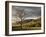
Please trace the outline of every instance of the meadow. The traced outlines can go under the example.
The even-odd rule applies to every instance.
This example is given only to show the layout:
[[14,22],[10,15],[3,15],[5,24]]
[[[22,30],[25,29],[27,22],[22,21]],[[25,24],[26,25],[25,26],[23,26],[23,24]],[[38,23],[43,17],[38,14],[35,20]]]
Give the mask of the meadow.
[[11,24],[15,26],[12,26],[12,31],[16,31],[25,30],[40,30],[41,28],[41,18],[37,18],[39,19],[30,19],[22,21],[22,26],[21,23],[20,25],[21,21],[17,23],[13,23]]

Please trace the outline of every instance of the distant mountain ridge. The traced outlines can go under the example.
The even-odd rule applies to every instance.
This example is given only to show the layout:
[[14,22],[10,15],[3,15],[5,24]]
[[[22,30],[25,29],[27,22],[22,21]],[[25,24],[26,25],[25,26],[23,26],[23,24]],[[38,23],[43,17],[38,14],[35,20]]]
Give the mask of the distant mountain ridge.
[[[40,17],[36,19],[31,19],[23,20],[22,23],[27,23],[33,21],[40,21],[41,19],[41,17]],[[21,21],[18,21],[19,24]]]

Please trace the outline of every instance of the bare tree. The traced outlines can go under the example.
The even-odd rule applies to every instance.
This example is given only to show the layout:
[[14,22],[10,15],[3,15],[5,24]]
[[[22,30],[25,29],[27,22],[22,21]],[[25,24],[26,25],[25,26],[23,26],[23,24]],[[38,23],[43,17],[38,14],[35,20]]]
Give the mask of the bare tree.
[[24,9],[20,10],[16,9],[16,15],[19,19],[20,17],[21,23],[20,21],[21,27],[22,30],[22,22],[24,18],[25,14]]

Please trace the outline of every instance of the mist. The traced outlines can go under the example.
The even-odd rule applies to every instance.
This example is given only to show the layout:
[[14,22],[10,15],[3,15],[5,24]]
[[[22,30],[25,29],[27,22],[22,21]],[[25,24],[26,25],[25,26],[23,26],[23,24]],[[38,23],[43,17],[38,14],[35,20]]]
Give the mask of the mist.
[[27,19],[34,19],[41,16],[41,7],[30,7],[26,6],[28,7],[24,6],[12,6],[12,17],[15,18],[16,16],[16,9],[21,10],[25,9],[24,10],[25,14],[24,18]]

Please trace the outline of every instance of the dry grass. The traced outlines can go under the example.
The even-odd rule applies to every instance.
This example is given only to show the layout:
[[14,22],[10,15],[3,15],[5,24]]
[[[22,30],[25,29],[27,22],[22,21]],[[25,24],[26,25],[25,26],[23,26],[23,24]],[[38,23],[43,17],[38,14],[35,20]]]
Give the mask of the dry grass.
[[[27,21],[23,22],[22,25],[19,23],[13,23],[15,26],[12,27],[13,32],[15,30],[16,31],[17,30],[40,30],[41,28],[41,19],[39,18],[40,19],[33,20],[29,22]],[[21,28],[22,28],[23,29],[21,29]]]

